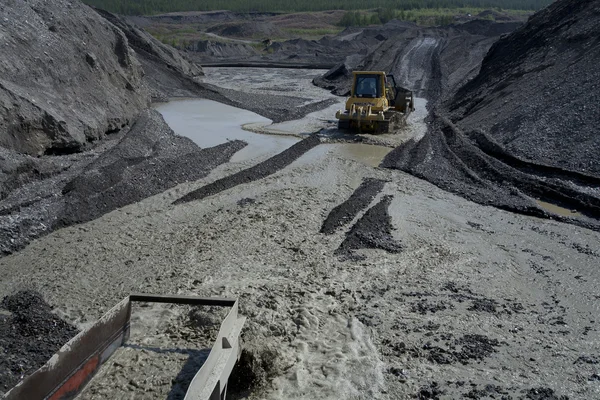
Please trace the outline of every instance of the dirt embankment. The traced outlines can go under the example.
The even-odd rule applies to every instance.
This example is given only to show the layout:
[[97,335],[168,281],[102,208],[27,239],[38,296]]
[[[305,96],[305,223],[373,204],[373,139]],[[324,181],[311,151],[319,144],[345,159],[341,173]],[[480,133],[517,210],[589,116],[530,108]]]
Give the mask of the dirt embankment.
[[192,96],[198,92],[198,77],[203,76],[202,68],[197,64],[190,61],[175,49],[162,43],[145,31],[128,22],[122,18],[102,10],[96,9],[99,14],[112,24],[120,29],[126,36],[130,47],[135,51],[136,57],[141,63],[144,73],[144,81],[151,93],[153,99],[164,99],[175,96]]
[[315,84],[340,95],[346,95],[349,91],[353,70],[385,71],[394,75],[398,84],[411,89],[419,96],[435,102],[442,93],[450,91],[476,74],[480,63],[488,49],[501,34],[512,31],[521,24],[517,22],[505,23],[497,23],[490,21],[472,21],[464,24],[435,28],[423,28],[411,23],[393,20],[381,27],[373,27],[352,33],[344,31],[338,36],[362,48],[362,55],[356,52],[347,55],[344,62],[339,64],[322,77],[314,80]]
[[399,84],[413,90],[417,96],[426,98],[431,101],[437,100],[442,93],[450,91],[469,78],[475,75],[480,63],[488,49],[501,34],[514,30],[520,23],[497,23],[490,21],[474,21],[459,25],[435,28],[425,28],[409,23],[394,20],[381,27],[368,28],[358,32],[340,34],[338,38],[343,38],[363,50],[363,56],[359,53],[349,54],[345,61],[335,67],[322,77],[313,81],[316,85],[326,88],[337,94],[344,95],[349,92],[352,70],[382,70],[393,74]]
[[[85,221],[168,188],[183,180],[199,178],[244,146],[240,143],[230,143],[223,149],[201,150],[189,140],[175,136],[157,113],[147,113],[138,120],[139,113],[149,105],[151,98],[206,93],[222,98],[211,90],[203,89],[194,79],[203,73],[200,67],[186,60],[176,51],[111,14],[94,10],[82,4],[59,0],[54,2],[10,2],[1,4],[0,36],[3,49],[0,67],[0,175],[0,253],[6,254],[21,248],[34,238],[49,232],[59,226]],[[195,161],[195,168],[181,163]],[[134,128],[124,136],[137,118]],[[156,171],[156,165],[167,167]]]
[[1,54],[0,67],[0,146],[33,155],[61,153],[77,151],[108,133],[118,130],[132,121],[139,111],[149,104],[149,94],[142,81],[143,71],[123,32],[81,3],[59,0],[51,2],[21,1],[0,3],[0,49]]
[[600,146],[600,72],[597,67],[600,60],[600,5],[595,1],[583,1],[563,0],[538,13],[523,27],[494,45],[483,61],[480,74],[457,92],[453,99],[446,104],[452,119],[461,129],[468,131],[478,129],[488,134],[511,154],[534,161],[565,169],[600,175],[600,161],[596,151]]
[[56,228],[89,221],[115,209],[161,192],[182,182],[202,178],[218,165],[228,161],[233,154],[245,146],[244,142],[234,141],[212,148],[201,149],[189,139],[175,135],[157,112],[148,110],[142,114],[129,132],[120,139],[105,143],[106,148],[82,154],[80,160],[72,159],[66,169],[47,179],[26,184],[13,192],[0,205],[0,253],[8,254],[26,245],[31,239],[50,232]]
[[[561,0],[534,15],[526,25],[494,44],[484,59],[479,73],[437,108],[435,118],[428,135],[419,143],[410,142],[391,153],[385,161],[384,166],[405,170],[476,202],[541,216],[549,216],[596,229],[600,228],[597,219],[600,215],[600,165],[597,154],[600,143],[600,131],[596,122],[600,120],[599,73],[597,66],[600,59],[600,17],[597,2]],[[582,215],[575,219],[572,215],[557,215],[539,207],[536,199],[563,207],[566,214],[575,209]]]

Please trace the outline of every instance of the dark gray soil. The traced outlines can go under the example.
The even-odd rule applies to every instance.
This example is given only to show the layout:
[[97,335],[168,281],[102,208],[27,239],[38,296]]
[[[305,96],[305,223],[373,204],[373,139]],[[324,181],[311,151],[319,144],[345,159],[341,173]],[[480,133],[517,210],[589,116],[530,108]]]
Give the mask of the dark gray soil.
[[389,204],[391,203],[392,196],[386,196],[374,206],[365,213],[348,232],[345,239],[334,253],[344,260],[352,260],[356,261],[366,259],[363,255],[357,253],[356,250],[365,249],[381,249],[391,253],[399,253],[402,249],[402,245],[392,237],[391,233],[393,228],[388,211]]
[[[9,104],[2,119],[6,126],[6,141],[0,136],[0,255],[6,255],[20,249],[32,240],[63,226],[88,221],[112,210],[161,192],[179,183],[204,177],[212,168],[226,161],[244,145],[240,142],[230,142],[212,149],[200,149],[190,140],[175,136],[156,112],[140,112],[152,100],[165,100],[173,96],[201,97],[252,110],[277,122],[298,118],[332,104],[333,100],[309,103],[303,98],[242,93],[201,83],[202,69],[176,50],[163,44],[144,31],[115,15],[81,5],[57,0],[50,9],[46,4],[33,6],[26,2],[1,4],[0,8],[7,17],[0,20],[0,30],[6,37],[31,36],[27,58],[22,54],[28,47],[3,43],[10,47],[0,61],[0,71],[6,70],[0,89],[0,104]],[[63,45],[81,40],[89,44],[86,48],[70,45],[66,51]],[[24,22],[26,16],[38,22],[36,30]],[[28,57],[35,52],[48,55],[49,60]],[[46,99],[47,95],[59,97],[64,104]],[[28,71],[29,76],[15,75],[16,71]],[[33,83],[25,88],[21,83],[29,80]],[[63,69],[52,67],[55,63],[65,65]],[[36,158],[26,153],[43,155]]]
[[162,43],[145,31],[128,22],[120,17],[99,9],[94,9],[98,14],[124,33],[129,47],[135,51],[135,56],[140,63],[144,73],[143,80],[151,95],[153,100],[164,100],[170,97],[191,96],[198,95],[203,89],[198,83],[198,78],[204,75],[201,67],[197,64],[188,60],[184,55],[175,49]]
[[[213,148],[200,149],[189,139],[175,135],[157,111],[149,110],[143,112],[129,132],[111,143],[105,143],[106,148],[99,151],[70,156],[53,157],[50,161],[59,165],[38,180],[34,180],[13,191],[0,205],[0,253],[9,254],[23,247],[34,238],[47,234],[57,228],[91,220],[115,209],[159,193],[182,182],[199,179],[205,176],[215,167],[229,160],[232,155],[246,145],[241,141],[231,141]],[[32,159],[32,166],[38,160]]]
[[236,152],[245,147],[246,143],[239,141],[230,141],[212,148],[200,149],[190,139],[174,135],[157,111],[146,111],[140,117],[131,130],[118,145],[89,164],[84,172],[66,184],[62,191],[65,202],[64,211],[56,224],[63,226],[90,221],[110,211],[154,195],[185,181],[194,181],[206,176],[215,167],[228,161]]
[[[108,133],[116,131],[129,124],[142,109],[148,106],[150,98],[142,79],[143,71],[123,32],[81,3],[62,0],[49,2],[17,1],[0,2],[0,54],[0,77],[0,146],[30,155],[52,154],[79,151]],[[0,183],[4,180],[0,174]]]
[[536,14],[520,29],[495,43],[483,61],[479,75],[459,90],[447,104],[452,120],[465,132],[477,129],[487,134],[511,155],[538,163],[591,175],[600,176],[600,161],[593,152],[600,147],[600,129],[597,123],[600,119],[600,72],[597,67],[600,56],[600,17],[597,0],[560,0]]
[[206,197],[211,196],[232,188],[238,185],[262,179],[286,167],[305,153],[319,144],[320,140],[317,135],[312,135],[293,145],[289,148],[278,154],[252,167],[218,180],[187,194],[174,202],[172,204],[180,204],[192,201],[204,199]]
[[[454,192],[480,204],[491,205],[525,214],[555,219],[576,224],[593,229],[600,228],[597,218],[600,214],[600,198],[596,191],[600,184],[600,178],[571,171],[567,171],[506,156],[499,147],[490,145],[500,156],[496,157],[487,154],[470,141],[465,134],[445,118],[438,118],[430,127],[428,134],[419,142],[410,141],[390,152],[382,162],[383,167],[401,169],[428,180],[446,190]],[[540,199],[567,209],[579,211],[583,216],[576,218],[553,214],[541,208],[535,203],[534,199]],[[483,144],[485,140],[481,135],[479,142]],[[501,162],[508,159],[509,163]]]
[[335,207],[329,214],[323,224],[320,231],[321,233],[332,234],[338,229],[349,223],[359,214],[361,210],[365,209],[381,191],[385,185],[385,181],[371,178],[366,178],[345,202]]
[[61,319],[51,312],[52,308],[44,300],[39,293],[30,291],[21,291],[13,295],[4,297],[0,305],[0,395],[14,386],[21,380],[39,368],[49,360],[53,354],[77,334],[78,330]]
[[[600,146],[600,102],[598,86],[600,72],[596,67],[600,58],[600,17],[596,1],[560,0],[533,16],[526,25],[495,43],[483,61],[479,74],[453,94],[448,94],[436,109],[428,134],[419,143],[409,142],[390,153],[382,166],[401,169],[428,180],[445,189],[459,194],[475,202],[542,217],[548,217],[600,230],[600,166],[595,152]],[[535,199],[577,211],[583,216],[575,217],[559,215],[539,207]]]

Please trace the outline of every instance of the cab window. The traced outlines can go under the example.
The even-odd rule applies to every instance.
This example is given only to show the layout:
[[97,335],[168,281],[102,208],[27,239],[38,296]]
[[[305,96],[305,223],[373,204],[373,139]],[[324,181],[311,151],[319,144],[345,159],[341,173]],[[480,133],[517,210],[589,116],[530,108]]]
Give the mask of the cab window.
[[380,90],[381,90],[378,84],[378,75],[357,75],[356,82],[354,90],[355,96],[360,97],[365,97],[376,98],[381,97]]

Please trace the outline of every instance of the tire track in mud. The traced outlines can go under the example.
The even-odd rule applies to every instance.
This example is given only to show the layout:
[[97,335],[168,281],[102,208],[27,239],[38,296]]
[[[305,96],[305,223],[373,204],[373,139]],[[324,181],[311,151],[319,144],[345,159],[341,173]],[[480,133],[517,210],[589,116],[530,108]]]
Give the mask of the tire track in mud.
[[384,195],[381,201],[367,211],[350,230],[346,235],[345,239],[334,253],[343,261],[350,260],[358,261],[366,258],[365,256],[355,253],[355,250],[366,249],[381,249],[391,253],[399,253],[403,250],[403,246],[397,241],[393,237],[391,233],[393,229],[390,216],[388,212],[388,208],[393,198],[391,195]]
[[196,200],[200,200],[232,188],[241,184],[248,183],[265,178],[286,167],[310,150],[320,144],[320,139],[316,134],[311,136],[293,145],[289,148],[278,154],[252,167],[218,180],[189,193],[178,199],[171,204],[175,205],[182,204]]
[[439,56],[437,49],[440,44],[439,38],[425,36],[416,38],[410,44],[402,56],[399,62],[394,64],[399,67],[394,67],[395,76],[398,76],[399,84],[411,88],[416,95],[421,97],[425,94],[431,94],[431,87],[438,80],[435,72],[436,66],[436,61]]
[[[390,152],[383,161],[382,167],[402,170],[429,181],[443,189],[462,196],[479,204],[490,205],[513,212],[544,218],[551,218],[559,221],[578,225],[593,230],[599,231],[600,200],[597,195],[579,191],[578,187],[598,188],[599,182],[598,177],[590,176],[574,171],[569,171],[520,159],[508,153],[483,134],[474,132],[463,132],[446,117],[436,114],[435,125],[420,142],[410,141]],[[534,199],[540,199],[570,210],[575,210],[583,216],[577,217],[562,216],[543,209],[536,204]]]
[[321,228],[320,233],[333,234],[339,228],[350,222],[358,215],[360,211],[368,207],[373,200],[382,190],[386,182],[382,180],[371,178],[366,178],[347,200],[334,208],[328,215]]

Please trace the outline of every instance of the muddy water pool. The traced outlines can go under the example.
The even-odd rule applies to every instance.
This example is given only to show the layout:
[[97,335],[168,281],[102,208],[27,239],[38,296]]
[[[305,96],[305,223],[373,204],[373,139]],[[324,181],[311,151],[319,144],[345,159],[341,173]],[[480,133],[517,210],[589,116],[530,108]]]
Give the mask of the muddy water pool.
[[265,154],[275,154],[281,152],[299,140],[292,137],[259,135],[242,129],[242,125],[248,123],[263,123],[270,124],[270,120],[252,112],[205,99],[188,99],[184,100],[175,100],[155,106],[173,131],[179,135],[189,137],[201,148],[212,147],[230,140],[242,140],[249,144],[233,156],[232,161],[237,162],[255,158]]

